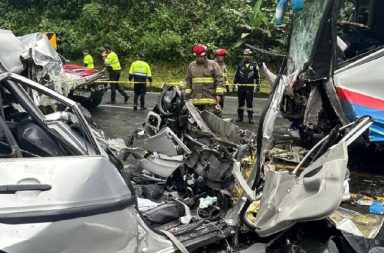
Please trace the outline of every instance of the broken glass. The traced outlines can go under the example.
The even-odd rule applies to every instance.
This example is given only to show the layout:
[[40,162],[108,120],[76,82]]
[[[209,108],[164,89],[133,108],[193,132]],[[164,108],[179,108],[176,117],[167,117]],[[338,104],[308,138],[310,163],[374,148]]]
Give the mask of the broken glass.
[[296,13],[293,22],[293,28],[291,38],[289,54],[290,58],[294,61],[288,61],[288,75],[294,72],[296,69],[301,67],[305,63],[309,60],[314,44],[316,36],[320,23],[322,17],[324,12],[327,1],[325,0],[309,0],[305,2],[304,8],[300,11]]

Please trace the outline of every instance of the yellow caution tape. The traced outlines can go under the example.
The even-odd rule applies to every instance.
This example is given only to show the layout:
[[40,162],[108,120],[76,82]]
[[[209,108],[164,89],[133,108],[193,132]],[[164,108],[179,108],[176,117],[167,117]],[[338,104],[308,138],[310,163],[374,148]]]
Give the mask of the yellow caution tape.
[[[166,82],[162,81],[164,82],[157,82],[147,83],[147,87],[164,88],[162,87],[166,85],[169,86],[177,86],[182,89],[184,89],[186,85],[185,82],[179,81],[181,82]],[[97,80],[89,84],[101,84],[99,85],[109,84],[118,84],[131,88],[133,87],[135,82],[133,81],[117,81],[101,80]],[[229,88],[230,93],[231,92],[235,86],[242,86],[255,87],[258,85],[254,84],[232,84],[226,83],[224,86]],[[89,85],[85,84],[83,85]]]

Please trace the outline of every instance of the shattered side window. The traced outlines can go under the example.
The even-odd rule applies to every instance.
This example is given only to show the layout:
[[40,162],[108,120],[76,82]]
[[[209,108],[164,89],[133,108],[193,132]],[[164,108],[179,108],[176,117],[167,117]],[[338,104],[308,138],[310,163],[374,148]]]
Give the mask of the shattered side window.
[[312,51],[315,39],[320,23],[322,17],[325,9],[326,4],[327,0],[306,0],[303,9],[295,14],[293,21],[293,27],[289,51],[289,55],[293,61],[288,61],[288,74],[292,73],[298,68],[302,67],[304,63],[308,61]]

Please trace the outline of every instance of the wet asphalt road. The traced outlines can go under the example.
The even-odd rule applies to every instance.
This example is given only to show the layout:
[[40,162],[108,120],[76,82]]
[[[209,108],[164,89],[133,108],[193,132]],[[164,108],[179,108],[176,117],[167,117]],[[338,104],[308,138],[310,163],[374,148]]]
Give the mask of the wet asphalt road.
[[[130,98],[127,105],[123,103],[123,97],[119,94],[117,94],[116,104],[110,105],[105,103],[110,100],[110,91],[105,94],[101,105],[91,110],[90,111],[94,120],[105,133],[107,138],[121,138],[126,139],[132,130],[143,123],[149,110],[154,107],[157,102],[158,97],[161,93],[146,93],[146,106],[148,110],[143,110],[133,111],[133,92],[127,91]],[[254,98],[254,116],[255,124],[251,125],[246,120],[238,125],[249,130],[256,132],[261,114],[264,107],[267,102],[267,98]],[[231,118],[235,120],[237,117],[237,97],[226,97],[223,112],[223,118]],[[288,121],[278,116],[275,126],[276,133],[283,135],[287,135]],[[245,112],[244,119],[247,119],[247,115]]]

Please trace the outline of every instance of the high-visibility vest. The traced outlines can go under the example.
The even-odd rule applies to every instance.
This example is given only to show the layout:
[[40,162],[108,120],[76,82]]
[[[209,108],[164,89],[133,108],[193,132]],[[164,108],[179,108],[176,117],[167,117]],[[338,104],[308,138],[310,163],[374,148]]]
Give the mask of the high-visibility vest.
[[113,70],[121,70],[121,66],[117,54],[113,52],[110,52],[107,56],[105,60],[105,64],[106,66],[110,66],[112,69]]
[[94,64],[93,59],[91,55],[87,54],[88,55],[85,55],[83,60],[84,66],[85,64],[87,68],[90,69],[94,69]]
[[138,61],[133,62],[130,68],[129,73],[130,75],[134,75],[139,76],[150,78],[152,76],[151,74],[151,70],[149,66],[146,62],[140,60],[136,60]]

